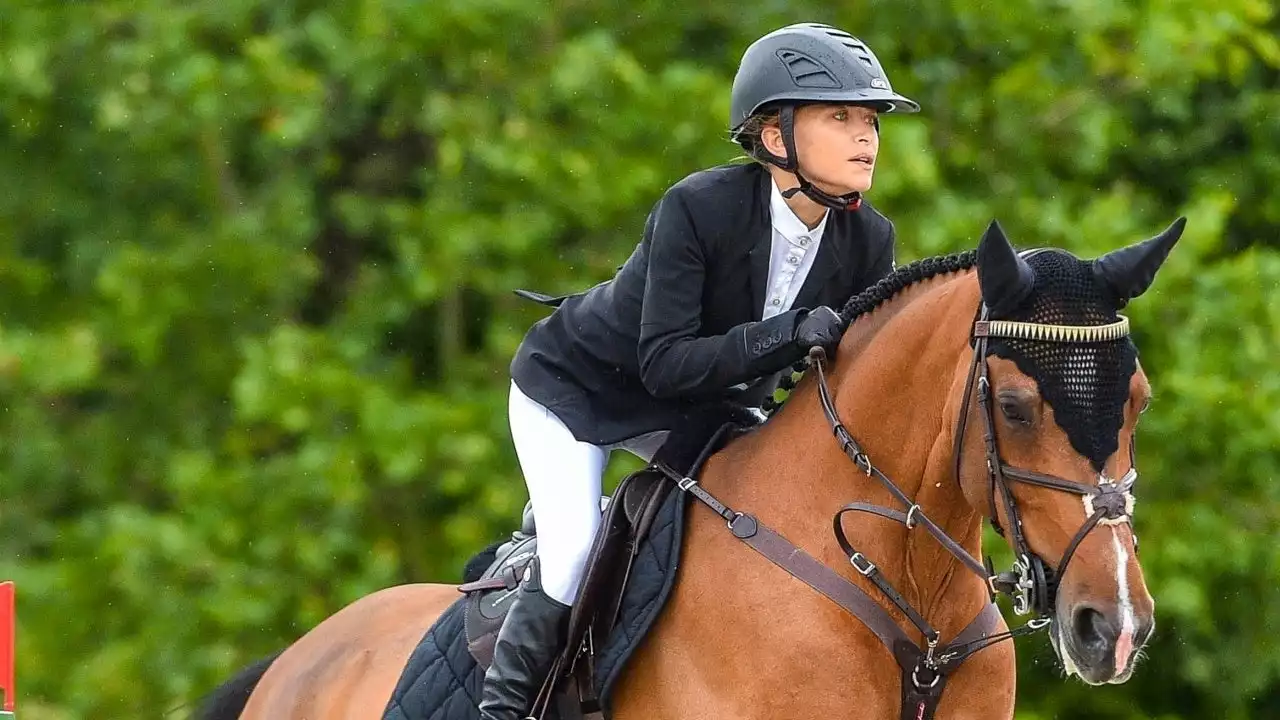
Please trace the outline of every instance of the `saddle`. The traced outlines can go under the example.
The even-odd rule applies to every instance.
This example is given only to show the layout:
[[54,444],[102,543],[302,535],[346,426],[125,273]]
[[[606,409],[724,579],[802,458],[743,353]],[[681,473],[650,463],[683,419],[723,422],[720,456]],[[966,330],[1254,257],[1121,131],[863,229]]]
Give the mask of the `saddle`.
[[[683,468],[687,477],[694,477],[707,458],[737,436],[748,432],[761,422],[749,413],[721,411],[705,412],[672,433],[649,465],[625,476],[614,493],[601,499],[602,523],[589,554],[578,598],[572,609],[563,650],[542,689],[532,715],[563,720],[596,720],[606,717],[596,690],[600,685],[596,673],[597,651],[617,626],[637,557],[674,485],[658,467]],[[526,504],[519,529],[473,558],[458,589],[467,596],[464,625],[469,653],[483,669],[491,663],[497,635],[516,593],[524,569],[537,551],[536,522],[530,505]]]

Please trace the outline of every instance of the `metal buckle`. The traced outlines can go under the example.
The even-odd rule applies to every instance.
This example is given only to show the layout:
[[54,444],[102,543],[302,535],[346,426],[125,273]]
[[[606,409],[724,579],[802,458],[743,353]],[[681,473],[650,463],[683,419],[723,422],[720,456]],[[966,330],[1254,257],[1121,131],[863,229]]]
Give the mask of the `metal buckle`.
[[743,517],[743,513],[738,511],[734,511],[732,518],[728,519],[726,522],[727,527],[731,530],[733,530],[734,523]]
[[1029,614],[1031,607],[1031,599],[1030,595],[1034,585],[1030,572],[1030,559],[1024,554],[1014,561],[1013,569],[1019,577],[1015,583],[1015,592],[1013,596],[1013,608],[1015,613],[1019,616]]
[[959,652],[951,652],[945,653],[937,657],[937,665],[940,666],[945,665],[959,655]]
[[687,491],[693,486],[697,484],[695,480],[689,477],[683,477],[676,485],[683,491]]
[[869,477],[871,477],[874,471],[874,467],[866,453],[859,452],[855,454],[853,459],[855,463],[859,468],[864,470],[865,474]]
[[912,669],[911,678],[913,683],[918,690],[926,690],[931,689],[937,686],[941,679],[941,674],[935,672],[933,680],[930,684],[924,685],[919,681],[918,674],[919,666]]
[[915,514],[920,512],[922,508],[917,504],[913,504],[908,510],[906,514],[905,524],[908,529],[914,528],[917,522],[914,518]]
[[[877,570],[876,566],[870,561],[860,552],[855,552],[850,558],[850,562],[856,570],[864,576],[868,577]],[[866,565],[859,564],[859,560]]]

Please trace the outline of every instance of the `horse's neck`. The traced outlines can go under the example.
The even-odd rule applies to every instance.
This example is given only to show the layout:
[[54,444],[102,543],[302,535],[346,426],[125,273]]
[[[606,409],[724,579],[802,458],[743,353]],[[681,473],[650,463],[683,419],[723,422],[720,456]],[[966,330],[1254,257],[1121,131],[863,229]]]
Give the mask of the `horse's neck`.
[[[933,520],[972,554],[979,554],[981,519],[969,506],[951,472],[951,444],[956,420],[946,415],[976,298],[976,282],[970,292],[962,276],[924,281],[853,325],[827,378],[842,422],[880,470]],[[878,480],[859,471],[831,435],[810,376],[752,444],[745,446],[738,471],[756,476],[741,489],[759,504],[770,504],[780,531],[851,578],[855,577],[832,535],[829,518],[848,502],[867,502],[906,512]],[[971,573],[921,527],[909,531],[900,524],[864,513],[847,514],[844,527],[851,544],[878,566],[893,586],[947,638],[954,637],[975,615],[986,598],[981,580]]]

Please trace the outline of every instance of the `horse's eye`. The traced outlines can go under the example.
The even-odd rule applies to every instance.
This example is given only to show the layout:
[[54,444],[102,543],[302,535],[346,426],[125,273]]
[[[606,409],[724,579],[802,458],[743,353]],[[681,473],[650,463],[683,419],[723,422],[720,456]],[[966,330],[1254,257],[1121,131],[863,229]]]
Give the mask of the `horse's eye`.
[[1031,424],[1031,419],[1023,410],[1022,405],[1017,401],[1010,399],[1000,399],[1000,405],[1001,411],[1009,421],[1027,425]]

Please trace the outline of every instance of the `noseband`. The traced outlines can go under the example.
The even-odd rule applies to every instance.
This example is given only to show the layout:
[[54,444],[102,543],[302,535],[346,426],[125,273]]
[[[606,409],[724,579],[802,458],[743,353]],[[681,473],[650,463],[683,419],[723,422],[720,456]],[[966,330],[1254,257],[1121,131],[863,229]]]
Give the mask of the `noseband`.
[[[1082,540],[1100,523],[1115,524],[1128,521],[1133,511],[1132,488],[1137,478],[1132,438],[1130,442],[1130,470],[1117,482],[1102,477],[1096,486],[1011,466],[1002,461],[996,442],[987,359],[989,338],[1017,338],[1050,342],[1085,343],[1119,339],[1128,335],[1128,319],[1101,326],[1065,326],[989,320],[985,305],[971,332],[974,348],[954,441],[955,474],[959,483],[965,432],[974,386],[984,424],[984,440],[989,481],[990,523],[1004,537],[996,504],[997,490],[1009,525],[1008,536],[1017,557],[1011,570],[993,575],[989,561],[981,563],[924,514],[920,506],[882,473],[845,427],[836,410],[825,375],[825,353],[821,347],[811,348],[807,363],[816,370],[820,405],[842,450],[864,474],[878,479],[906,510],[902,511],[861,502],[845,504],[833,517],[833,532],[853,568],[888,598],[924,637],[923,645],[910,640],[895,620],[869,594],[748,514],[726,506],[695,481],[658,462],[653,467],[721,516],[734,536],[862,621],[896,658],[902,672],[902,719],[929,720],[934,716],[948,677],[967,658],[994,644],[1043,629],[1050,624],[1058,585]],[[940,633],[883,577],[874,563],[850,544],[841,520],[849,512],[864,512],[898,522],[910,529],[921,527],[986,584],[990,598],[976,617],[948,643],[942,644]],[[1015,482],[1082,495],[1087,518],[1067,547],[1055,571],[1030,549],[1009,483]],[[1035,613],[1035,617],[1016,629],[996,633],[1000,612],[993,599],[1000,594],[1011,596],[1016,614]]]

